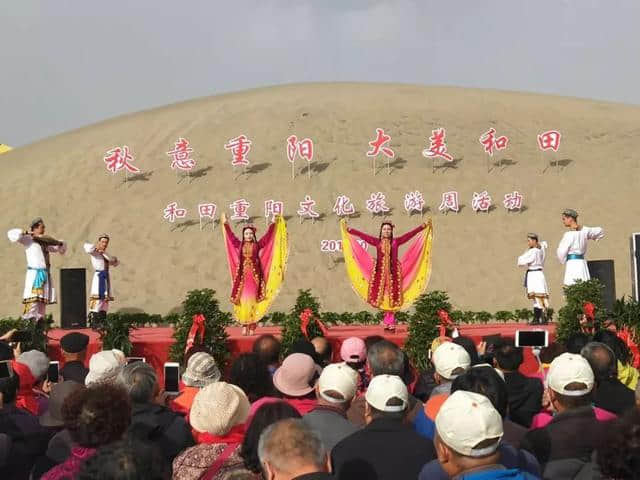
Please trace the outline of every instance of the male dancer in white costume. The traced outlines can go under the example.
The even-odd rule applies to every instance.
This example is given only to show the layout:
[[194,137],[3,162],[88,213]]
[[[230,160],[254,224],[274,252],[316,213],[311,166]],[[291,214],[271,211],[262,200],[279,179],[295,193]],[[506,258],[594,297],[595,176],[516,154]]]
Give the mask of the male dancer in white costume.
[[108,247],[110,239],[106,233],[98,237],[96,244],[84,243],[84,251],[89,254],[91,258],[91,262],[94,269],[90,292],[89,311],[89,322],[91,326],[98,326],[104,323],[109,306],[109,302],[114,300],[112,293],[112,286],[109,269],[118,265],[119,261],[115,256],[107,255],[106,251]]
[[528,298],[533,300],[533,306],[534,318],[532,324],[547,323],[546,312],[548,305],[549,291],[543,270],[546,256],[547,242],[543,241],[539,242],[538,234],[532,233],[527,234],[527,243],[529,248],[518,258],[516,265],[527,268],[525,275],[524,284]]
[[562,214],[562,221],[565,227],[571,229],[563,235],[557,250],[557,255],[560,262],[565,265],[564,285],[569,286],[575,284],[578,280],[583,281],[589,280],[590,276],[585,256],[587,249],[587,240],[599,240],[604,237],[604,230],[600,227],[592,227],[582,226],[577,223],[578,213],[572,209],[565,209]]
[[9,230],[7,234],[10,241],[14,243],[19,243],[24,245],[27,262],[27,268],[23,298],[24,309],[23,318],[38,321],[42,320],[46,314],[46,305],[56,303],[55,291],[52,284],[52,278],[50,272],[50,262],[49,257],[50,253],[57,253],[64,254],[67,246],[64,242],[45,235],[45,225],[42,219],[38,217],[31,222],[29,232],[18,228]]

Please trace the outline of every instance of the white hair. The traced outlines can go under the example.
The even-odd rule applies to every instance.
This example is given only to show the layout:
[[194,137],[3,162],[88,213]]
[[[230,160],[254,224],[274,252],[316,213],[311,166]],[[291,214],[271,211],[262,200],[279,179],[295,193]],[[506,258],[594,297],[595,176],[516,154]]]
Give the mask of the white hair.
[[326,460],[326,450],[317,434],[301,419],[284,419],[267,427],[260,436],[258,447],[258,454],[261,464],[269,463],[271,467],[278,471],[293,472],[299,467],[312,465],[321,471],[324,467]]

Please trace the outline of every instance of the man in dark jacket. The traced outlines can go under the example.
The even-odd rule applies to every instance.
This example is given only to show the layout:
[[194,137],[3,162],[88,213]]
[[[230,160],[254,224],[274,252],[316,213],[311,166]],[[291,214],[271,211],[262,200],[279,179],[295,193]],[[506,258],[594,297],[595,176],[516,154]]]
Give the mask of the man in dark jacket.
[[368,425],[363,429],[347,437],[336,445],[331,452],[333,470],[339,479],[365,478],[375,480],[394,480],[402,478],[417,478],[423,465],[435,458],[435,450],[432,442],[416,433],[404,420],[409,402],[407,389],[400,377],[388,375],[376,375],[372,380],[366,393],[365,417]]
[[134,438],[156,447],[164,458],[170,463],[180,452],[195,444],[189,427],[183,417],[175,413],[160,403],[156,403],[160,391],[155,371],[151,366],[144,362],[134,362],[124,367],[118,376],[118,380],[128,392],[132,402],[132,418],[129,433]]
[[[591,402],[590,394],[594,385],[594,375],[587,361],[581,355],[564,353],[552,361],[547,378],[550,403],[556,414],[551,422],[543,428],[532,430],[522,440],[521,447],[533,453],[541,464],[544,478],[572,478],[567,471],[569,467],[577,474],[590,460],[602,427],[596,418]],[[562,477],[557,472],[563,472]]]
[[4,461],[0,468],[0,478],[16,480],[29,478],[29,471],[36,458],[44,453],[50,434],[46,429],[39,424],[37,417],[25,410],[18,408],[15,403],[19,384],[19,379],[16,373],[8,377],[0,378],[0,432],[8,436],[3,440],[4,448]]
[[581,354],[589,363],[595,375],[595,387],[592,393],[593,404],[598,407],[621,416],[627,411],[634,407],[635,403],[635,396],[634,392],[623,384],[617,377],[617,360],[615,354],[608,346],[603,343],[595,342],[590,342],[582,349]]
[[89,336],[79,332],[71,332],[60,338],[60,345],[64,361],[64,365],[60,372],[63,380],[70,380],[84,385],[86,377],[89,371],[84,364],[87,347],[89,343]]
[[544,389],[542,383],[539,379],[525,376],[517,370],[523,362],[523,355],[522,348],[514,346],[513,340],[505,340],[495,349],[494,365],[503,372],[508,394],[509,414],[510,420],[527,428],[531,426],[533,416],[542,410],[541,403]]

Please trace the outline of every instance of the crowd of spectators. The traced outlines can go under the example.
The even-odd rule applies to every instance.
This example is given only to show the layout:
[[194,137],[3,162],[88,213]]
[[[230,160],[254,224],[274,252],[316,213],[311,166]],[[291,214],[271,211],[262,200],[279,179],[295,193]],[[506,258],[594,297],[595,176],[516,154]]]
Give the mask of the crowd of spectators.
[[63,361],[57,383],[48,380],[49,359],[42,351],[23,351],[11,339],[11,331],[0,340],[0,359],[8,368],[0,380],[0,478],[9,480],[44,479],[210,480],[417,479],[423,480],[492,479],[640,479],[640,389],[634,359],[626,344],[608,330],[590,336],[580,333],[535,352],[539,369],[523,374],[524,350],[505,337],[490,345],[464,337],[437,340],[424,348],[431,351],[430,370],[416,371],[400,346],[381,337],[349,338],[335,346],[323,338],[298,341],[283,359],[278,338],[267,334],[256,338],[252,351],[238,356],[225,369],[200,345],[185,354],[178,395],[165,393],[153,367],[144,361],[128,363],[121,351],[105,350],[86,358],[89,337],[74,331],[61,339]]

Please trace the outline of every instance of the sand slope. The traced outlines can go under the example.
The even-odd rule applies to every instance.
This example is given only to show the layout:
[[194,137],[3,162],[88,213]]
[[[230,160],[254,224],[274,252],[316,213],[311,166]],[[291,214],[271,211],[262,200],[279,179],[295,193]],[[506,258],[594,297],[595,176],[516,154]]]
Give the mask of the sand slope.
[[[320,253],[321,239],[339,239],[338,220],[331,211],[337,194],[348,194],[362,213],[350,223],[366,231],[377,232],[380,222],[363,209],[370,192],[383,191],[393,209],[391,217],[401,233],[420,222],[419,216],[407,217],[402,204],[406,191],[421,190],[430,208],[435,230],[433,273],[429,288],[447,290],[458,308],[494,311],[529,306],[521,288],[522,272],[515,267],[516,257],[525,249],[525,232],[536,231],[552,245],[546,274],[552,293],[552,307],[560,307],[562,270],[553,253],[563,232],[558,212],[569,206],[577,209],[586,225],[601,225],[608,231],[605,241],[590,244],[589,259],[615,259],[617,295],[630,294],[629,234],[640,229],[637,183],[639,176],[640,108],[585,100],[494,91],[373,84],[309,84],[267,88],[201,99],[117,118],[4,153],[1,162],[2,230],[24,226],[36,214],[45,217],[49,233],[70,242],[68,255],[52,257],[57,286],[60,267],[90,267],[81,245],[104,231],[112,235],[111,251],[123,262],[113,273],[118,308],[134,308],[163,314],[178,306],[189,288],[214,287],[226,309],[230,285],[220,229],[200,231],[196,205],[210,200],[222,208],[242,196],[248,200],[260,233],[264,231],[263,201],[270,198],[283,200],[289,220],[291,251],[286,281],[274,308],[289,309],[299,288],[313,288],[325,309],[337,310],[365,308],[350,287],[339,254]],[[0,243],[0,315],[19,314],[25,264],[22,248],[3,239]],[[315,169],[310,181],[302,172],[291,182],[284,141],[292,133],[315,141]],[[144,175],[126,185],[106,171],[101,158],[110,147],[129,144]],[[384,168],[374,177],[365,153],[378,125],[391,135],[396,156],[390,176]],[[199,171],[191,181],[178,182],[165,153],[181,135],[194,147]],[[461,160],[455,166],[432,172],[431,163],[421,156],[432,128],[446,127],[449,152]],[[507,151],[493,160],[508,159],[489,173],[478,137],[492,126],[511,140]],[[243,133],[252,140],[250,173],[240,176],[230,167],[230,153],[222,148],[227,140]],[[560,153],[543,157],[537,149],[536,134],[554,128],[563,133]],[[312,194],[325,218],[300,224],[294,213],[305,194]],[[438,214],[442,191],[457,189],[465,206],[459,214]],[[162,220],[162,209],[173,200],[190,210],[186,223],[171,225]],[[498,208],[487,214],[475,214],[471,208],[471,195],[487,188]],[[502,206],[502,195],[515,189],[525,194],[526,211],[508,214]],[[562,170],[544,167],[547,161],[561,159]]]

